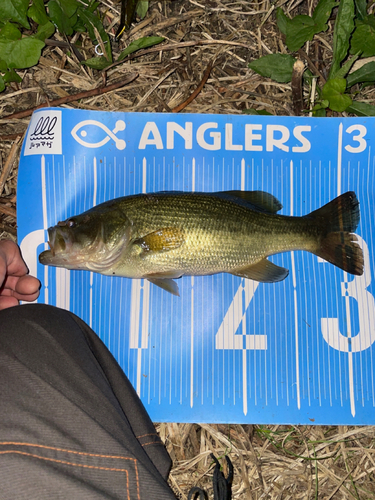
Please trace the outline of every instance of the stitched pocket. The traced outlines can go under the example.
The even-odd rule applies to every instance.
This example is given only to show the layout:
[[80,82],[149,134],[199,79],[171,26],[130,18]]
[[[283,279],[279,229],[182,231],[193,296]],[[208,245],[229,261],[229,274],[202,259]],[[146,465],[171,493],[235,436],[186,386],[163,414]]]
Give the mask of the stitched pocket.
[[[13,442],[0,442],[0,459],[3,464],[9,463],[17,468],[6,467],[7,471],[11,470],[12,479],[14,486],[23,484],[26,489],[28,482],[28,476],[35,478],[35,471],[43,471],[47,474],[40,474],[40,488],[44,488],[42,478],[47,478],[51,485],[55,484],[64,485],[64,477],[66,477],[67,484],[71,484],[76,478],[77,488],[81,485],[86,491],[88,487],[97,492],[115,498],[125,498],[129,500],[140,499],[139,480],[139,474],[137,460],[132,458],[116,455],[85,453],[72,450],[29,443]],[[32,487],[37,483],[33,480]],[[38,498],[33,491],[34,498]],[[45,498],[44,494],[40,497]]]

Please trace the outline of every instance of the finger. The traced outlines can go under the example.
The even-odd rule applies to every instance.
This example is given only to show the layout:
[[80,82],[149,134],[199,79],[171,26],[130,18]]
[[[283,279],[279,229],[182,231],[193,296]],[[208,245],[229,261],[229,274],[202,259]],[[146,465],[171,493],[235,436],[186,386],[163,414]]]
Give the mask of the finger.
[[16,299],[17,303],[20,301],[24,301],[31,302],[35,301],[39,296],[40,294],[40,290],[38,289],[37,291],[30,293],[27,294],[23,293],[22,294],[17,292],[12,289],[3,289],[1,292],[0,296],[0,300],[4,300],[3,299],[7,302],[9,298],[13,298]]
[[10,307],[17,306],[19,303],[18,299],[16,297],[10,296],[0,296],[0,310],[6,309]]
[[23,294],[19,294],[15,292],[13,295],[13,299],[14,298],[18,301],[34,302],[39,297],[40,291],[38,290],[37,292],[30,294],[27,295]]
[[14,304],[11,305],[17,305],[18,302],[21,301],[33,302],[34,301],[38,298],[40,294],[40,289],[35,292],[28,294],[21,294],[9,289],[3,289],[0,296],[0,301],[3,300],[8,303],[8,299],[14,298],[15,300]]
[[39,287],[39,281],[34,277],[27,275],[23,275],[22,277],[12,276],[7,276],[3,284],[0,288],[0,295],[12,295],[16,292],[21,293],[32,293],[36,292]]
[[[27,274],[28,270],[26,265],[23,260],[18,246],[13,242],[9,240],[2,240],[0,243],[0,256],[5,263],[5,271],[7,275],[18,276],[22,276]],[[0,269],[0,274],[2,270],[4,269]],[[4,266],[0,266],[3,268]]]
[[24,295],[32,295],[38,292],[39,292],[40,286],[41,286],[40,281],[36,278],[32,276],[28,275],[25,275],[17,280],[16,284],[14,289],[17,294]]
[[40,284],[39,280],[31,276],[27,275],[20,278],[14,277],[8,277],[5,282],[3,287],[0,288],[0,297],[13,297],[17,300],[28,301],[28,302],[36,300],[39,296]]

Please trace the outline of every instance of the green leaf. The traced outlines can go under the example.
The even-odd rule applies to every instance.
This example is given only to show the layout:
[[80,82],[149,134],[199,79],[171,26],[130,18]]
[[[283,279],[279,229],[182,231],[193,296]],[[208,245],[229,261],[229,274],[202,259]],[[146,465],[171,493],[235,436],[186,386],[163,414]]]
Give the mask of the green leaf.
[[164,37],[153,36],[151,37],[144,37],[136,40],[130,43],[128,47],[123,51],[120,54],[117,61],[121,61],[128,55],[141,49],[147,48],[158,44],[164,41]]
[[338,70],[335,75],[335,78],[344,78],[350,70],[353,65],[358,58],[360,54],[360,52],[353,57],[345,62]]
[[111,64],[105,57],[101,56],[97,57],[95,57],[82,62],[81,64],[83,64],[93,69],[99,70],[103,70],[104,69]]
[[46,21],[48,22],[43,25],[38,26],[38,29],[36,34],[31,37],[44,41],[49,38],[54,34],[55,30],[55,26],[50,21]]
[[361,20],[365,18],[367,14],[367,1],[365,0],[355,0],[355,5],[356,9],[357,19]]
[[5,83],[3,78],[0,74],[0,92],[3,92],[5,89]]
[[352,73],[348,75],[346,79],[347,81],[347,87],[351,88],[350,87],[358,83],[369,82],[375,82],[375,61],[371,61]]
[[271,78],[276,81],[280,83],[290,82],[292,77],[293,66],[295,62],[295,58],[290,55],[284,54],[269,54],[249,63],[249,68],[250,68],[257,73],[263,76]]
[[22,79],[13,69],[6,72],[5,73],[3,78],[5,83],[15,82],[19,83],[22,82]]
[[314,10],[312,17],[317,25],[326,25],[331,15],[332,9],[339,4],[339,0],[321,0],[317,5]]
[[2,60],[5,62],[8,68],[24,69],[33,66],[37,64],[41,55],[41,51],[45,44],[41,41],[31,37],[27,37],[14,41],[8,41],[0,40],[0,52]]
[[6,72],[8,69],[7,63],[4,60],[0,59],[0,71],[2,72]]
[[0,18],[6,20],[10,20],[18,23],[25,28],[31,28],[28,22],[26,13],[27,13],[29,2],[29,0],[0,0]]
[[329,107],[329,101],[327,100],[322,100],[322,101],[318,103],[315,105],[314,106],[312,111],[314,112],[319,110],[321,109],[325,109]]
[[40,25],[42,25],[46,24],[49,20],[48,15],[47,15],[43,0],[33,0],[32,4],[28,10],[27,14],[33,21]]
[[13,23],[9,22],[4,25],[0,31],[0,39],[13,40],[17,40],[22,38],[22,35],[20,31]]
[[80,4],[77,0],[52,0],[54,1],[58,4],[63,12],[67,17],[71,18],[75,15]]
[[315,9],[312,17],[305,15],[299,15],[290,20],[286,16],[282,17],[282,25],[286,24],[286,43],[290,51],[296,51],[302,47],[307,40],[312,40],[315,34],[321,32],[326,31],[328,27],[327,23],[333,9],[337,4],[336,0],[320,0]]
[[334,111],[341,112],[346,110],[346,108],[352,104],[352,100],[349,95],[344,94],[346,87],[346,79],[331,79],[323,86],[322,93],[322,98],[329,101],[329,108]]
[[104,28],[99,18],[95,15],[86,9],[86,11],[80,7],[78,11],[79,18],[83,21],[86,27],[91,39],[96,43],[98,42],[95,35],[94,27],[96,28],[102,40],[105,45],[105,50],[106,54],[104,54],[108,61],[112,62],[113,58],[112,57],[111,45],[109,37]]
[[333,44],[333,57],[329,74],[329,79],[335,78],[338,71],[339,71],[341,62],[345,59],[348,53],[350,36],[354,29],[354,0],[341,0],[339,6],[334,29]]
[[313,117],[326,117],[326,110],[323,108],[321,108],[315,111],[313,109]]
[[48,4],[48,9],[50,17],[53,22],[57,27],[60,33],[67,34],[65,35],[71,36],[73,33],[73,26],[75,22],[73,24],[73,19],[65,13],[61,7],[60,3],[56,0],[50,0]]
[[314,22],[312,18],[306,15],[299,15],[294,18],[287,23],[286,34],[286,44],[290,51],[296,51],[300,49],[308,40],[312,40],[315,33],[323,30],[319,29],[317,32]]
[[89,1],[91,2],[87,2],[87,10],[91,12],[92,13],[100,6],[100,2],[98,1]]
[[346,111],[357,115],[358,116],[375,116],[375,106],[365,103],[357,101],[354,101],[346,110]]
[[283,33],[285,36],[286,34],[287,24],[290,19],[286,16],[283,10],[279,7],[278,7],[276,11],[276,17],[277,25],[281,33]]
[[146,16],[149,6],[149,1],[147,0],[139,0],[137,4],[136,11],[137,15],[142,19]]
[[357,26],[352,36],[351,43],[351,53],[361,52],[361,58],[370,57],[375,55],[375,20],[374,16],[369,16],[363,21],[357,21],[356,24]]
[[77,32],[84,32],[88,31],[85,24],[82,19],[81,19],[78,14],[75,24],[73,26],[73,30]]

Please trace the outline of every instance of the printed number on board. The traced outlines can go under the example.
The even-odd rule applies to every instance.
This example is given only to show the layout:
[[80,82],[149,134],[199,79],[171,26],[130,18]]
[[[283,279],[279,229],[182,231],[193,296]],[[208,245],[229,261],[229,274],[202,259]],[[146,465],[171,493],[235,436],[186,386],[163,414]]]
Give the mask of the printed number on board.
[[[341,283],[341,292],[345,300],[346,310],[346,317],[347,331],[345,335],[340,332],[339,322],[338,318],[321,318],[321,327],[324,340],[333,348],[342,352],[359,352],[367,349],[375,342],[375,300],[372,294],[367,290],[371,283],[371,274],[369,252],[366,242],[361,237],[357,236],[360,245],[362,246],[364,255],[364,274],[361,276],[357,276],[351,281],[345,281]],[[352,337],[350,311],[350,302],[353,298],[357,303],[358,308],[359,332]]]
[[360,153],[365,150],[367,146],[367,142],[364,137],[366,136],[367,130],[365,126],[357,124],[353,124],[344,131],[351,136],[351,140],[352,144],[345,145],[345,148],[348,152],[353,153]]
[[267,335],[257,334],[248,334],[246,331],[246,312],[260,283],[245,279],[238,289],[218,330],[215,336],[215,349],[220,350],[232,349],[239,350],[267,350]]

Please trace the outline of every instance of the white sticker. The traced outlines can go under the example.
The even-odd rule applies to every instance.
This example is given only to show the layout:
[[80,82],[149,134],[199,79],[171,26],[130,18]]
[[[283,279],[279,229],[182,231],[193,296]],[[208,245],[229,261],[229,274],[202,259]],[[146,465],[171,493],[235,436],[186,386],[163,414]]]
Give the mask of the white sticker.
[[43,110],[34,113],[30,122],[26,139],[24,154],[26,156],[32,155],[51,154],[57,155],[62,154],[61,111],[57,110]]

